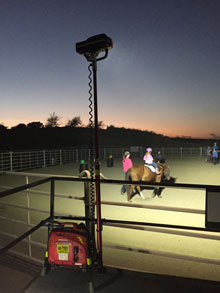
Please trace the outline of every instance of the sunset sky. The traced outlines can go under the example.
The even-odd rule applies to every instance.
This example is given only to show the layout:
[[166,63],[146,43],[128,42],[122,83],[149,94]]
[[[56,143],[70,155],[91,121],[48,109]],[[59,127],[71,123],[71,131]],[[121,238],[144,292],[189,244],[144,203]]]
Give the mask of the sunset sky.
[[98,97],[99,119],[107,125],[145,130],[171,136],[189,136],[197,138],[220,138],[220,1],[215,0],[96,0],[0,0],[0,124],[10,127],[22,123],[37,121],[44,123],[53,111],[61,117],[63,125],[74,116],[80,116],[84,124],[88,124],[89,115],[88,86],[88,63],[84,57],[75,52],[75,43],[97,34],[104,33],[113,39],[114,45],[107,59],[98,63]]

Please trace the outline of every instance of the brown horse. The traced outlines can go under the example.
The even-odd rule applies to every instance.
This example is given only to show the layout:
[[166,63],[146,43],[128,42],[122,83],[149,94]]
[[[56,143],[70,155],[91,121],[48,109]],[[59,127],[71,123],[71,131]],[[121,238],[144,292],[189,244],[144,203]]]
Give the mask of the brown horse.
[[[156,174],[155,172],[152,172],[150,168],[146,166],[142,165],[135,165],[127,171],[126,176],[126,180],[135,181],[139,181],[155,183],[166,182],[173,183],[175,182],[175,178],[171,177],[170,174],[170,168],[166,165],[162,163],[158,162],[157,164],[158,164],[160,170],[160,174]],[[132,197],[137,193],[144,199],[145,198],[141,191],[141,188],[140,186],[131,185],[127,185],[126,187],[127,195],[127,201],[131,201]],[[148,189],[154,189],[153,194],[154,192],[154,196],[156,196],[161,197],[161,193],[163,189],[162,187],[157,187],[153,188],[149,187],[146,187]],[[144,186],[142,189],[146,189]]]

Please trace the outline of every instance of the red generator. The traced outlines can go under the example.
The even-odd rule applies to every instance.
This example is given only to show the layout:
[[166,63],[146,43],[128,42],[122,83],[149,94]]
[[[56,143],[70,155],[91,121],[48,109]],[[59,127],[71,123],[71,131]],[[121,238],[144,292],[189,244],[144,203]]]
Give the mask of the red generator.
[[84,223],[79,224],[68,222],[63,222],[57,227],[53,229],[51,233],[49,238],[48,257],[48,263],[55,267],[59,266],[72,267],[76,267],[80,268],[85,269],[87,265],[87,235]]

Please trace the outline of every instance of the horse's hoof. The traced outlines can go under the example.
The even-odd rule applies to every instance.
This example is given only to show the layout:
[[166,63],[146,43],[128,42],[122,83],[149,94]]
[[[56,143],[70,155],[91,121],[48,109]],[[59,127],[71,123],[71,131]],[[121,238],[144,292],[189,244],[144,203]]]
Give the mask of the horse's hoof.
[[162,196],[160,195],[158,195],[158,198],[162,198]]

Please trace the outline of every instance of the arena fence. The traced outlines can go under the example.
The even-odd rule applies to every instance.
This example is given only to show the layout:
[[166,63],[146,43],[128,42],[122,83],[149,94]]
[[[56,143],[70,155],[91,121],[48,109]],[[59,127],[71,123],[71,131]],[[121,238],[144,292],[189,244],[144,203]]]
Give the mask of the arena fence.
[[[45,224],[49,221],[54,218],[54,206],[51,202],[51,197],[64,197],[70,200],[85,200],[86,197],[60,194],[55,192],[55,185],[57,181],[68,181],[89,182],[94,182],[94,179],[80,178],[69,176],[60,176],[48,174],[25,173],[17,172],[6,172],[7,175],[20,176],[25,176],[27,184],[13,188],[9,186],[1,186],[4,191],[0,192],[0,208],[9,207],[14,207],[22,210],[27,211],[27,220],[17,220],[5,215],[0,217],[1,220],[16,223],[23,224],[26,229],[27,226],[29,230],[20,236],[16,234],[9,233],[3,229],[0,230],[0,235],[14,240],[0,249],[0,255],[15,245],[22,241],[28,242],[28,253],[23,254],[23,256],[36,261],[42,262],[42,260],[37,259],[32,256],[32,246],[37,246],[46,249],[46,244],[32,239],[31,234],[38,229],[46,229]],[[220,241],[219,229],[210,229],[206,227],[185,226],[143,222],[127,221],[106,219],[102,219],[103,224],[108,226],[157,232],[183,236],[188,237],[193,237],[209,239],[216,241]],[[192,256],[160,251],[130,247],[124,244],[103,243],[103,247],[113,248],[128,251],[167,257],[194,261],[203,263],[207,263],[216,265],[220,265],[220,260]],[[205,210],[201,210],[171,207],[165,206],[142,205],[124,203],[110,202],[103,201],[102,204],[115,205],[129,207],[137,207],[145,209],[151,209],[164,210],[179,212],[185,212],[206,215],[207,211]],[[208,190],[220,192],[220,186],[189,184],[180,184],[176,183],[171,185],[163,184],[143,183],[144,186],[154,186],[170,188],[182,188],[206,190],[206,196]],[[31,194],[40,194],[50,197],[50,205],[47,209],[31,208],[29,203]],[[26,189],[26,203],[22,205],[17,205],[3,200],[1,199]],[[46,214],[48,217],[42,221],[37,225],[32,224],[30,220],[30,213],[32,211]],[[101,180],[101,184],[139,184],[141,182],[130,182],[122,180]],[[46,182],[50,182],[50,190],[47,192],[32,190],[33,187],[46,183]],[[72,215],[60,215],[56,212],[55,214],[57,218],[66,219],[66,217],[73,219],[81,219]],[[29,183],[29,177],[39,177],[43,179]],[[85,217],[80,218],[85,220]],[[217,233],[213,234],[213,232],[219,232]]]
[[[44,167],[49,166],[66,164],[67,163],[77,162],[81,160],[90,161],[91,153],[91,149],[85,148],[80,148],[78,149],[65,149],[47,150],[25,151],[14,151],[4,152],[0,153],[0,171],[18,171]],[[153,151],[155,152],[161,150],[162,156],[166,157],[173,156],[171,157],[196,156],[206,156],[206,147],[182,147],[174,148],[155,147]],[[126,150],[130,151],[132,155],[132,158],[141,158],[144,154],[145,148],[137,146],[132,147],[114,148],[100,148],[100,159],[105,159],[111,156],[114,158],[121,158]]]

